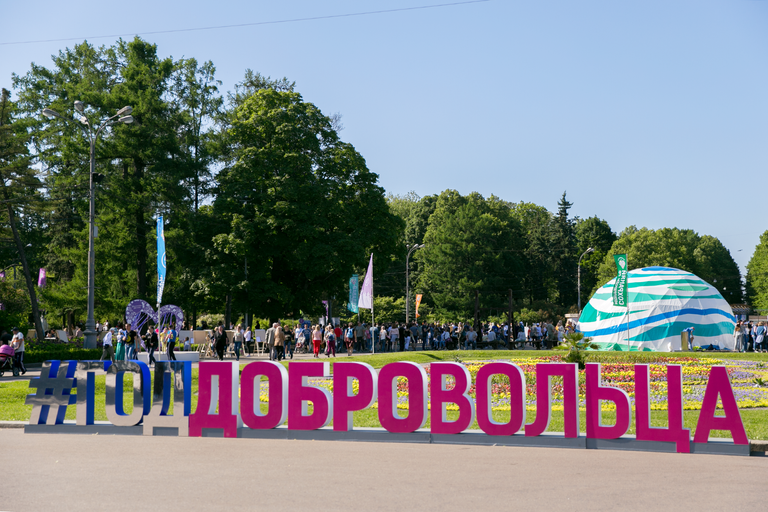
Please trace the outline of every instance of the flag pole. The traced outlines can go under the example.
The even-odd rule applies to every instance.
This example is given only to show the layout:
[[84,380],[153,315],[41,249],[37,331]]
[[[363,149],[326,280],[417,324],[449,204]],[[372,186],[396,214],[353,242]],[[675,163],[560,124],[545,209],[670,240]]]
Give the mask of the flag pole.
[[630,346],[629,342],[630,336],[629,337],[630,331],[630,305],[629,282],[629,278],[628,273],[629,275],[628,254],[626,260],[627,272],[626,287],[627,305],[626,303],[627,313],[627,352],[631,351],[630,350]]
[[[371,254],[371,305],[372,323],[371,328],[374,328],[375,324],[374,309],[374,287],[372,271],[372,260],[373,254]],[[375,354],[375,344],[373,340],[373,333],[371,334],[372,344],[372,354]]]

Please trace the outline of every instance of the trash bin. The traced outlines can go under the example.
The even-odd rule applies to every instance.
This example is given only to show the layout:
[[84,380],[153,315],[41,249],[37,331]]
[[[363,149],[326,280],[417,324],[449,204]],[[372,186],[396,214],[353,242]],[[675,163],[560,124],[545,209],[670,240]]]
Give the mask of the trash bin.
[[681,351],[689,351],[689,338],[688,334],[690,334],[686,331],[682,331],[681,334]]

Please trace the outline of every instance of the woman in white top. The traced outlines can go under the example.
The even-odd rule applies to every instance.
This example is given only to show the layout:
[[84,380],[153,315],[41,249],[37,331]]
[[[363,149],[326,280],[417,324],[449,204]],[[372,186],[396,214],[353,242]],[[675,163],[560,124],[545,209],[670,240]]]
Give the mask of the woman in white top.
[[744,340],[744,336],[741,330],[741,326],[738,323],[735,327],[734,337],[735,343],[735,350],[739,352],[744,352],[742,345]]
[[396,351],[398,346],[399,331],[396,325],[390,327],[388,332],[390,341],[391,343],[392,351]]
[[245,347],[245,351],[248,355],[252,355],[251,340],[252,342],[252,333],[251,328],[249,325],[245,330],[244,335]]
[[24,352],[25,352],[24,335],[20,332],[18,328],[14,328],[12,332],[13,332],[12,344],[11,345],[14,349],[15,352],[14,357],[14,367],[21,371],[22,376],[26,373],[26,369],[23,362]]

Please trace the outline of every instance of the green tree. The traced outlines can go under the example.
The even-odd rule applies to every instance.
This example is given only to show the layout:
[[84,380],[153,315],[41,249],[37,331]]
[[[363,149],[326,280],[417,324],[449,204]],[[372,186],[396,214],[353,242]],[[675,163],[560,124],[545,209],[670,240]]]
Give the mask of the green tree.
[[635,226],[629,226],[619,237],[608,252],[599,269],[597,288],[616,276],[616,271],[613,255],[627,253],[630,269],[652,266],[664,266],[692,272],[713,286],[731,303],[741,302],[742,298],[740,273],[738,267],[728,251],[716,238],[709,236],[700,236],[692,230],[673,228],[666,228],[655,230],[644,228],[638,230]]
[[476,192],[464,197],[454,190],[446,190],[438,198],[424,238],[425,247],[417,255],[424,269],[417,286],[427,294],[428,301],[434,304],[438,312],[454,317],[470,318],[474,316],[475,292],[481,295],[481,307],[506,309],[508,289],[512,288],[523,270],[521,237],[522,231],[520,224],[512,215],[510,205],[493,196],[486,199]]
[[597,285],[599,268],[617,238],[606,221],[594,216],[587,219],[580,219],[576,221],[575,231],[577,252],[580,257],[589,247],[593,248],[593,252],[583,257],[581,265],[581,301],[582,305],[588,301],[589,293]]
[[3,205],[22,267],[30,299],[33,318],[38,340],[45,339],[40,318],[35,288],[25,250],[25,242],[22,238],[17,220],[18,212],[23,212],[32,208],[38,196],[39,181],[30,164],[27,146],[29,138],[23,125],[14,123],[15,106],[10,99],[10,92],[3,88],[0,92],[0,201]]
[[555,286],[557,293],[556,302],[566,307],[577,304],[576,297],[577,285],[576,281],[577,265],[575,226],[575,221],[569,217],[569,211],[573,204],[566,199],[566,191],[558,202],[558,212],[554,217],[551,226],[551,240],[549,244],[550,248],[551,262],[556,284]]
[[[89,143],[76,119],[67,123],[42,121],[40,110],[49,107],[68,118],[73,114],[72,103],[76,99],[86,104],[85,115],[95,123],[110,117],[125,104],[133,107],[134,124],[107,127],[96,147],[96,171],[105,175],[96,195],[99,235],[96,241],[97,319],[121,317],[127,302],[135,297],[155,302],[155,214],[165,215],[169,272],[168,291],[190,285],[180,278],[188,274],[176,264],[188,256],[190,228],[199,224],[190,212],[204,197],[214,159],[208,152],[207,134],[218,107],[213,67],[209,62],[199,67],[193,59],[178,61],[157,56],[157,47],[138,38],[129,42],[121,41],[110,47],[95,47],[85,42],[54,56],[52,68],[34,65],[24,76],[13,76],[20,106],[31,134],[34,155],[46,170],[45,186],[49,209],[49,238],[48,265],[51,270],[51,287],[44,292],[48,309],[71,316],[83,312],[85,301],[89,162]],[[183,300],[190,295],[180,291],[175,298]]]
[[521,202],[511,205],[512,216],[522,225],[522,232],[525,270],[522,277],[518,282],[518,288],[523,288],[523,295],[529,304],[539,301],[548,301],[554,298],[554,288],[555,282],[551,260],[551,253],[550,248],[551,234],[550,227],[553,221],[552,214],[544,207],[530,203]]
[[[330,118],[295,92],[260,88],[234,106],[221,141],[226,148],[227,163],[218,175],[214,214],[224,230],[214,238],[214,249],[210,256],[222,263],[211,271],[210,290],[221,297],[233,295],[240,310],[246,301],[250,308],[272,318],[296,315],[300,312],[319,313],[323,296],[340,295],[352,272],[364,273],[370,252],[388,258],[392,241],[403,226],[390,212],[376,174],[368,170],[362,157],[351,145],[340,140]],[[249,255],[249,282],[244,281],[241,262]]]
[[747,266],[746,285],[747,296],[750,304],[755,308],[764,310],[768,309],[768,231],[766,231],[760,236],[760,241],[756,248]]

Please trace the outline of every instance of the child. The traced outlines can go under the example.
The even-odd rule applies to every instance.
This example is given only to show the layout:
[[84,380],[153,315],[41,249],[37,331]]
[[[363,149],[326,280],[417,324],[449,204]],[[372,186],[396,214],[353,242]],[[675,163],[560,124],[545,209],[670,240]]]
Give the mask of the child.
[[184,341],[184,346],[183,350],[186,351],[190,351],[191,349],[191,345],[189,337],[186,337]]

